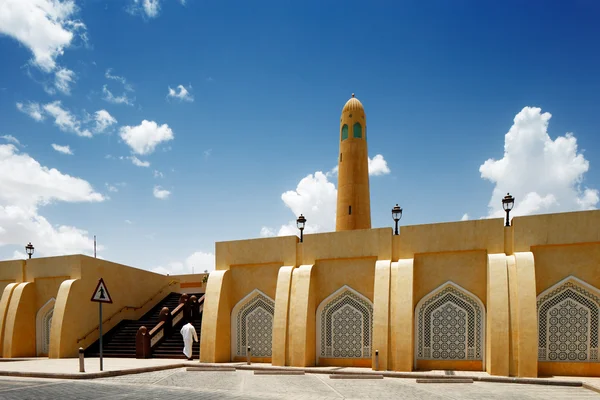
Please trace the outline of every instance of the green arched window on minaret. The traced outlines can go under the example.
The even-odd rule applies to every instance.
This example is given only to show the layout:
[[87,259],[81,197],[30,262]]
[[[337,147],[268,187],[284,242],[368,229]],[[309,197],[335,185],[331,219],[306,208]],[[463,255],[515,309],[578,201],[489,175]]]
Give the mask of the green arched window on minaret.
[[361,124],[357,122],[353,126],[353,137],[356,138],[362,138],[362,128]]
[[348,125],[344,124],[342,128],[342,139],[340,140],[344,140],[348,138]]

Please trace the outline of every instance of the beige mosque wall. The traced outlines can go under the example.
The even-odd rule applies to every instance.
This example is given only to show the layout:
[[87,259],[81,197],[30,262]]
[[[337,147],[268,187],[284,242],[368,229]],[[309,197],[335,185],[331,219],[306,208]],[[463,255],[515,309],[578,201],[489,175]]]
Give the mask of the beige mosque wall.
[[[345,231],[306,235],[302,244],[296,236],[216,243],[217,259],[221,275],[210,275],[207,291],[202,340],[202,361],[231,361],[231,310],[244,295],[258,289],[274,297],[272,360],[273,365],[309,366],[314,365],[350,365],[375,367],[375,350],[379,351],[379,369],[402,371],[437,369],[464,370],[484,370],[494,375],[507,375],[527,377],[548,374],[571,374],[600,376],[597,363],[538,362],[538,329],[536,297],[547,288],[570,276],[574,276],[595,287],[600,287],[600,242],[599,237],[600,211],[590,211],[514,218],[512,227],[504,227],[503,218],[401,227],[399,236],[394,236],[390,228]],[[482,360],[416,360],[416,306],[422,300],[449,282],[468,292],[481,303],[485,315]],[[317,353],[318,308],[322,301],[346,285],[373,302],[372,358],[325,358]],[[213,328],[213,320],[222,335],[208,334]],[[256,268],[264,268],[264,272],[253,274]]]
[[[98,339],[98,304],[89,300],[98,282],[99,277],[102,277],[114,303],[103,305],[103,328],[106,333],[122,319],[137,319],[171,291],[168,287],[169,277],[107,261],[79,255],[80,259],[81,278],[72,282],[65,280],[61,286],[57,298],[57,305],[65,305],[62,313],[56,312],[52,321],[51,349],[50,358],[75,357],[79,347],[85,348]],[[165,294],[156,297],[156,301],[146,303],[142,308],[136,309],[163,288]],[[110,320],[106,320],[126,306],[131,308],[120,313]]]
[[[543,292],[563,280],[571,276],[575,277],[597,289],[600,288],[600,242],[594,243],[571,244],[563,245],[535,246],[532,250],[535,259],[536,277],[536,287],[538,296]],[[538,365],[539,374],[543,376],[548,375],[563,375],[600,376],[600,363],[566,362],[544,362],[540,361]],[[595,295],[600,295],[597,291]]]
[[[103,305],[104,333],[124,319],[136,319],[140,317],[171,292],[203,292],[206,285],[202,281],[205,274],[167,276],[81,255],[0,261],[0,355],[6,358],[40,356],[48,355],[52,358],[77,356],[79,347],[86,347],[98,339],[98,304],[89,301],[100,276],[104,279],[114,303]],[[48,330],[43,328],[43,321],[49,321],[50,316],[52,321],[48,334],[49,346],[44,344],[44,336]]]

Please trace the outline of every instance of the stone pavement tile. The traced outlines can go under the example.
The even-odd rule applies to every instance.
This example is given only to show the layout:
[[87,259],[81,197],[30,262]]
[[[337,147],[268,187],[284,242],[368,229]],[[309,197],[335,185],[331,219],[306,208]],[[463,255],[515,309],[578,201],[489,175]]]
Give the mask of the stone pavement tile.
[[241,393],[237,394],[207,390],[195,390],[189,389],[160,387],[149,385],[145,385],[114,384],[73,381],[61,381],[61,384],[32,385],[28,387],[19,386],[11,390],[0,391],[0,400],[109,400],[127,399],[132,400],[152,400],[156,399],[181,400],[210,400],[214,399],[233,400],[243,399],[248,400],[261,400],[261,398],[245,395]]
[[141,384],[154,384],[163,379],[175,373],[181,372],[185,371],[185,368],[180,368],[176,369],[171,369],[144,373],[125,375],[112,377],[102,378],[98,378],[94,380],[96,382],[105,383],[118,383]]
[[230,372],[205,371],[199,372],[188,372],[184,370],[175,373],[158,382],[157,385],[208,389],[214,390],[235,391],[241,391],[243,380],[242,371]]
[[300,395],[307,396],[311,398],[318,398],[325,397],[341,399],[342,397],[321,380],[318,378],[318,374],[294,375],[296,376],[282,375],[256,375],[243,371],[244,378],[242,391],[246,393],[253,395],[265,394],[282,396],[289,395]]
[[394,378],[385,378],[382,380],[336,380],[330,379],[328,375],[318,375],[319,379],[329,386],[344,399],[388,399],[397,398],[409,400],[415,399],[420,399],[439,400],[447,398],[434,393],[429,393],[416,386],[407,383],[415,381],[411,380]]
[[481,400],[515,400],[546,399],[550,398],[559,399],[597,399],[598,397],[592,392],[580,387],[564,387],[537,385],[498,383],[476,382],[470,384],[416,384],[423,390],[429,393],[443,396],[448,399]]

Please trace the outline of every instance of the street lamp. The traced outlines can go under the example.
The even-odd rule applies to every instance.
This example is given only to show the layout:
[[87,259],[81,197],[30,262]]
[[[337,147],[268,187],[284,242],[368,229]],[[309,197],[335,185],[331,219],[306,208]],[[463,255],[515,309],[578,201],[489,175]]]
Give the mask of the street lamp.
[[395,235],[397,235],[399,234],[398,229],[398,221],[401,219],[402,215],[402,209],[397,203],[394,208],[393,206],[392,213],[392,215],[395,222]]
[[30,260],[34,252],[34,246],[33,246],[30,241],[25,247],[27,255],[28,254]]
[[303,231],[306,223],[306,219],[302,214],[298,217],[297,222],[297,226],[300,231],[300,242],[303,242]]
[[502,200],[502,204],[504,209],[506,213],[506,222],[505,226],[508,227],[510,226],[509,218],[509,214],[512,209],[514,205],[514,197],[507,193],[507,194]]

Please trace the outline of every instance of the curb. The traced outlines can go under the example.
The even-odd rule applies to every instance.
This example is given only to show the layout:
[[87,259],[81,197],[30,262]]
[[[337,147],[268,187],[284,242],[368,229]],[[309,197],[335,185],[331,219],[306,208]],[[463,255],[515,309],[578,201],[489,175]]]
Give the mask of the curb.
[[[387,378],[426,379],[442,379],[446,380],[467,379],[471,379],[472,381],[498,383],[527,384],[555,386],[578,387],[584,387],[583,381],[559,380],[553,380],[541,378],[496,377],[486,376],[453,375],[451,376],[427,373],[411,372],[371,371],[345,371],[315,368],[289,367],[273,367],[245,365],[236,365],[235,368],[240,370],[269,371],[293,371],[309,373],[335,375],[339,374],[344,375],[373,375],[378,376],[382,375]],[[212,366],[217,364],[203,364]],[[590,390],[594,390],[590,385]],[[600,388],[595,390],[600,392]]]
[[137,368],[122,370],[104,371],[100,372],[71,374],[65,373],[28,372],[16,371],[0,371],[0,376],[22,377],[35,378],[69,379],[75,379],[79,380],[84,379],[93,379],[118,376],[134,374],[180,368],[189,366],[190,365],[181,363],[179,364],[173,364],[157,366]]
[[600,393],[600,387],[586,383],[583,383],[583,387],[589,390],[593,391],[597,393]]

